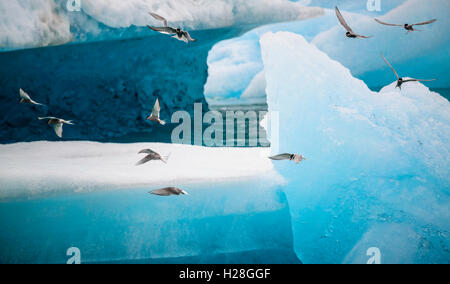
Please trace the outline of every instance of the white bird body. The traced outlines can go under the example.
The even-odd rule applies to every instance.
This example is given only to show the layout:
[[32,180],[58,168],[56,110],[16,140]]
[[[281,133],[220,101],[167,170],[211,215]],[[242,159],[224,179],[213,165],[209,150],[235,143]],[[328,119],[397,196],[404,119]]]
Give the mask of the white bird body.
[[142,165],[150,161],[155,160],[159,160],[165,163],[167,163],[168,160],[170,156],[170,154],[166,156],[162,157],[161,155],[150,149],[143,149],[145,150],[141,150],[138,154],[146,154],[148,155],[136,163],[136,166]]
[[20,99],[20,103],[23,103],[35,105],[45,106],[44,104],[38,103],[31,99],[31,97],[24,91],[20,87],[19,91]]
[[158,27],[148,26],[151,30],[167,35],[171,36],[171,37],[184,42],[187,43],[197,41],[191,37],[188,31],[185,31],[179,28],[177,28],[169,27],[166,19],[163,17],[155,13],[150,12],[149,14],[156,19],[163,22],[164,26],[162,27]]
[[150,116],[149,115],[146,119],[151,121],[156,122],[164,126],[166,124],[165,121],[161,120],[160,117],[160,109],[161,111],[159,100],[158,98],[155,103],[154,107]]
[[37,119],[42,120],[48,120],[48,124],[53,127],[54,130],[56,134],[59,138],[62,138],[63,132],[63,125],[66,124],[70,125],[74,125],[75,124],[71,121],[69,121],[62,119],[54,117],[40,117]]

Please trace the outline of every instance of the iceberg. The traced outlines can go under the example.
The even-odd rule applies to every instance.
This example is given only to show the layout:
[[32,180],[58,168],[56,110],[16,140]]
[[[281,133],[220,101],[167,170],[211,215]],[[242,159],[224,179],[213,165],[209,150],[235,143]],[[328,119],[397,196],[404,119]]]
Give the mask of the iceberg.
[[[168,21],[174,25],[191,30],[199,30],[246,26],[252,26],[276,22],[304,19],[322,14],[322,9],[315,7],[306,7],[300,4],[287,0],[189,0],[185,1],[171,0],[134,0],[126,1],[116,0],[112,1],[108,0],[12,0],[0,2],[0,13],[5,16],[0,19],[0,50],[7,50],[55,45],[71,42],[81,42],[147,36],[150,32],[145,26],[160,24],[148,15],[149,10],[166,16]],[[77,10],[67,8],[70,2],[81,9]]]
[[[310,5],[316,4],[325,6],[323,16],[301,21],[272,24],[256,28],[236,38],[225,40],[216,44],[208,54],[208,78],[205,88],[205,98],[210,103],[233,101],[237,103],[250,103],[243,94],[255,77],[264,69],[261,58],[259,40],[262,35],[268,32],[288,31],[300,34],[334,59],[341,63],[350,70],[354,76],[365,81],[372,88],[376,88],[386,85],[395,78],[379,55],[382,51],[403,75],[419,78],[439,78],[434,82],[427,83],[428,86],[439,88],[449,87],[450,78],[445,66],[449,65],[450,39],[449,31],[446,27],[450,25],[446,12],[450,9],[450,2],[443,0],[433,0],[426,3],[419,0],[399,1],[389,9],[383,8],[382,13],[372,14],[363,13],[351,5],[349,0],[341,5],[343,15],[349,23],[363,33],[375,36],[367,40],[352,40],[345,37],[345,31],[338,21],[333,8],[337,1],[312,1]],[[437,18],[437,22],[422,29],[426,31],[405,35],[405,31],[401,28],[382,26],[374,21],[374,17],[395,23],[417,22]],[[264,88],[265,82],[261,82],[259,89]],[[259,98],[263,97],[266,93],[260,93]]]
[[[267,158],[269,148],[211,148],[195,146],[157,143],[139,143],[125,144],[86,142],[37,142],[0,145],[0,158],[2,162],[0,166],[0,199],[29,198],[64,192],[68,193],[73,192],[81,193],[107,189],[168,186],[166,184],[207,183],[213,181],[231,181],[251,179],[264,175],[273,180],[272,184],[279,184],[282,179],[274,172],[273,167]],[[136,167],[135,163],[143,157],[137,154],[140,150],[150,148],[164,156],[171,155],[167,165],[156,162]],[[243,162],[235,163],[236,159]]]
[[[301,263],[294,253],[289,206],[281,187],[282,179],[274,170],[267,158],[269,149],[247,148],[207,148],[195,146],[163,144],[159,143],[123,144],[84,142],[34,142],[0,145],[0,224],[6,233],[0,234],[0,263],[65,263],[70,257],[64,253],[71,247],[81,250],[81,263]],[[142,157],[136,153],[143,148],[151,148],[164,155],[171,153],[167,165],[157,160],[138,167],[133,165]],[[188,191],[190,195],[175,197],[158,197],[148,194],[150,190],[167,186],[177,186]]]
[[298,166],[287,162],[276,163],[275,168],[289,183],[284,189],[290,206],[293,227],[295,252],[304,263],[364,263],[370,258],[367,254],[373,246],[380,250],[382,263],[447,263],[449,258],[450,204],[450,104],[446,99],[419,83],[405,84],[401,90],[395,88],[395,82],[382,89],[379,93],[371,91],[363,81],[353,77],[349,70],[300,36],[289,32],[266,33],[261,39],[261,49],[267,86],[266,90],[269,112],[278,112],[279,130],[278,145],[272,144],[272,151],[301,153],[309,159]]
[[[333,11],[325,9],[323,16],[301,21],[297,21],[286,23],[271,24],[256,28],[238,37],[221,41],[215,44],[209,52],[207,60],[208,70],[208,78],[206,82],[204,92],[205,98],[210,105],[228,103],[236,103],[247,104],[256,102],[261,103],[265,103],[265,83],[261,75],[264,68],[262,62],[259,40],[262,35],[268,32],[288,31],[300,33],[311,41],[318,33],[328,30],[336,25],[336,20]],[[359,17],[356,13],[354,16]]]
[[439,80],[426,85],[434,87],[449,87],[450,78],[447,69],[449,63],[450,43],[450,32],[447,28],[450,24],[450,19],[446,16],[450,8],[450,2],[443,0],[432,0],[425,2],[418,0],[409,0],[379,18],[384,21],[394,23],[416,23],[438,18],[436,23],[421,28],[422,31],[411,33],[405,36],[405,30],[400,27],[389,27],[378,24],[372,18],[364,17],[351,23],[361,31],[374,37],[364,41],[352,41],[342,37],[344,30],[341,26],[337,26],[316,36],[312,41],[318,48],[326,53],[333,59],[338,61],[351,70],[352,74],[363,80],[371,86],[384,86],[395,77],[386,70],[386,66],[379,56],[379,52],[384,52],[387,57],[392,59],[391,63],[395,65],[399,72],[416,78],[427,77],[438,78]]

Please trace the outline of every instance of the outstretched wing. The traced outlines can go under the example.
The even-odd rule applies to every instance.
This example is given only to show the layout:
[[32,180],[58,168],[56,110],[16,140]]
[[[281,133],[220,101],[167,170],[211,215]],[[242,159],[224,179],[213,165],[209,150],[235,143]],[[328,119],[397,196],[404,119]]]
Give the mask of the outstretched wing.
[[381,52],[382,59],[383,58],[387,65],[391,68],[395,75],[396,75],[397,79],[401,79],[400,78],[396,71],[384,56]]
[[172,193],[167,189],[158,189],[160,190],[155,190],[150,192],[150,194],[161,196],[170,196]]
[[349,32],[353,33],[353,31],[347,23],[343,17],[341,13],[338,8],[339,7],[335,7],[335,9],[337,17],[342,25],[343,25],[345,29]]
[[20,96],[20,98],[26,100],[30,100],[31,102],[31,99],[29,95],[24,91],[20,88],[19,92]]
[[156,155],[152,154],[151,154],[149,155],[148,155],[136,163],[136,166],[138,166],[146,163],[153,160],[157,160],[157,159]]
[[59,118],[53,117],[38,117],[39,120],[46,120],[57,119]]
[[166,27],[168,26],[167,21],[165,18],[155,13],[151,12],[148,13],[156,19],[163,22],[165,28]]
[[413,24],[412,26],[421,25],[425,25],[433,23],[437,21],[437,19],[434,19],[432,20],[420,23]]
[[157,154],[157,153],[150,149],[143,149],[145,150],[141,150],[138,154]]
[[269,157],[269,159],[274,160],[290,160],[290,159],[292,155],[293,154],[286,153],[284,154],[277,155],[275,156]]
[[154,107],[152,111],[152,116],[157,117],[155,118],[159,118],[160,114],[160,106],[159,99],[157,99],[155,103]]
[[373,37],[371,36],[369,36],[357,35],[357,37],[366,39],[371,38]]
[[407,79],[403,80],[404,83],[409,82],[429,82],[438,80],[436,79],[418,79],[410,78],[412,79]]
[[375,18],[375,21],[383,25],[392,26],[400,26],[400,27],[404,25],[398,24],[393,24],[387,23]]
[[24,91],[21,89],[19,90],[20,98],[23,100],[27,102],[32,104],[41,106],[45,106],[44,104],[38,103],[31,99],[29,95]]
[[59,122],[55,124],[54,123],[53,127],[56,134],[59,138],[62,138],[63,130],[63,123],[61,122]]
[[69,121],[61,119],[61,122],[65,124],[72,125],[73,125],[75,124],[71,121]]
[[168,27],[157,27],[147,26],[152,30],[163,34],[172,35],[176,33],[176,30],[172,28]]

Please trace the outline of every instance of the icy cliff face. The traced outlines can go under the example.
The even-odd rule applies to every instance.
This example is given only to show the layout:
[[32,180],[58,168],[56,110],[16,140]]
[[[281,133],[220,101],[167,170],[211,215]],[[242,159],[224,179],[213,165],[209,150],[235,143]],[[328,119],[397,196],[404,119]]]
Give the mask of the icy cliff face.
[[[198,43],[187,45],[164,36],[152,36],[140,39],[134,39],[35,49],[0,53],[0,90],[0,107],[3,114],[0,120],[0,142],[9,142],[43,140],[53,140],[58,139],[45,122],[36,120],[38,116],[45,116],[49,115],[74,120],[77,125],[64,128],[64,139],[82,139],[102,141],[142,132],[151,133],[143,140],[131,138],[132,141],[149,141],[170,142],[171,127],[161,127],[144,120],[151,111],[157,97],[161,100],[161,117],[169,122],[172,114],[178,110],[184,110],[192,113],[194,102],[205,103],[203,95],[203,87],[206,81],[207,72],[206,59],[208,51],[215,42],[235,35],[236,31],[219,29],[217,30],[196,32]],[[48,108],[19,104],[19,88],[25,89],[36,101],[46,104]]]
[[349,70],[306,41],[303,37],[287,32],[267,33],[260,39],[266,79],[269,110],[279,112],[279,145],[272,145],[274,151],[301,153],[309,159],[298,166],[288,162],[275,163],[275,167],[289,182],[286,191],[291,210],[295,248],[299,257],[306,263],[365,263],[369,258],[365,253],[371,246],[381,249],[383,263],[398,263],[447,262],[450,256],[448,252],[450,224],[449,199],[450,175],[450,105],[448,101],[419,83],[404,84],[401,91],[395,88],[395,83],[386,87],[379,93],[373,92],[361,81],[353,77]]
[[[439,80],[426,84],[433,87],[448,87],[450,80],[446,67],[449,63],[450,43],[450,34],[447,28],[450,24],[447,13],[450,8],[450,3],[445,0],[434,0],[425,2],[418,0],[398,1],[399,6],[384,7],[381,13],[363,13],[351,5],[350,1],[343,3],[338,3],[344,16],[354,29],[361,33],[374,36],[367,40],[353,40],[345,38],[345,30],[338,22],[334,10],[326,8],[324,16],[304,21],[267,25],[250,31],[240,37],[217,43],[210,52],[208,58],[208,67],[209,75],[205,90],[205,96],[208,102],[226,101],[238,103],[245,103],[249,102],[243,94],[253,80],[263,69],[260,52],[259,39],[266,32],[288,31],[300,34],[334,59],[340,62],[351,71],[353,75],[364,80],[370,87],[377,87],[385,85],[392,81],[395,77],[380,57],[380,52],[384,52],[391,62],[401,74],[418,78],[438,78]],[[416,22],[437,18],[438,22],[421,28],[425,31],[405,35],[405,31],[399,27],[389,27],[378,24],[373,20],[374,16],[391,23]],[[330,3],[335,1],[313,1],[311,5],[316,2],[325,7],[334,8]],[[262,101],[266,93],[262,92],[258,95]],[[266,82],[261,81],[261,90]]]
[[151,32],[145,26],[161,24],[147,14],[150,10],[166,17],[171,24],[192,30],[212,29],[248,25],[258,25],[274,22],[297,20],[318,16],[322,14],[322,8],[306,7],[300,4],[286,0],[191,0],[184,1],[172,0],[131,0],[127,1],[117,0],[113,1],[97,0],[1,0],[0,5],[0,14],[4,15],[0,21],[0,50],[4,50],[62,44],[70,41],[77,42],[83,42],[87,40],[102,40],[116,38],[142,36]]

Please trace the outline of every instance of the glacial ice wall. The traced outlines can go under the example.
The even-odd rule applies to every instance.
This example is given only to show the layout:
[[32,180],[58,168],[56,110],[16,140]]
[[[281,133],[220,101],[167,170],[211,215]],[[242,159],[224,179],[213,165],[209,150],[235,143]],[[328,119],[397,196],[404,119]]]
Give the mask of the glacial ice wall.
[[[40,116],[53,116],[75,120],[76,126],[64,126],[64,140],[72,140],[111,141],[112,138],[126,138],[122,142],[152,141],[169,142],[173,125],[161,127],[144,120],[152,110],[156,97],[160,98],[162,119],[170,122],[171,115],[178,110],[182,110],[193,113],[194,103],[199,101],[207,109],[203,94],[203,89],[207,75],[206,56],[212,45],[218,41],[235,36],[238,31],[226,29],[195,32],[199,43],[188,45],[162,35],[156,35],[143,38],[90,43],[5,52],[0,53],[0,108],[3,114],[0,120],[0,142],[5,143],[44,140],[58,140],[54,132],[42,121],[36,119]],[[33,99],[49,107],[35,107],[18,103],[20,87],[30,94]],[[142,132],[149,133],[143,138],[135,135]]]
[[[383,263],[447,263],[450,258],[448,250],[450,226],[450,105],[448,101],[419,83],[404,84],[401,91],[395,88],[394,82],[378,93],[370,91],[364,82],[353,77],[349,70],[298,35],[286,32],[266,33],[261,39],[261,45],[267,88],[269,111],[279,112],[279,143],[272,143],[273,153],[286,152],[300,153],[309,158],[298,166],[290,162],[275,162],[275,168],[290,182],[285,189],[291,210],[296,253],[304,263],[365,263],[369,258],[366,253],[370,247],[380,248]],[[276,140],[272,132],[272,142]]]
[[81,250],[81,263],[264,263],[300,263],[293,250],[292,233],[288,205],[284,194],[279,187],[270,185],[264,180],[260,179],[254,182],[245,182],[193,184],[179,184],[191,194],[180,198],[160,198],[147,193],[153,186],[125,188],[121,190],[83,194],[59,195],[28,200],[28,198],[0,203],[0,224],[3,230],[0,236],[0,263],[66,263],[69,258],[66,254],[67,248],[76,247]]
[[[118,38],[144,36],[151,33],[145,25],[158,25],[162,24],[148,15],[148,11],[153,11],[166,17],[171,24],[192,30],[197,30],[236,27],[247,25],[259,25],[267,23],[303,19],[317,16],[322,14],[322,8],[306,7],[300,4],[286,0],[190,0],[183,1],[173,0],[132,0],[126,1],[118,0],[112,1],[96,0],[3,0],[0,3],[0,12],[3,16],[0,20],[0,50],[6,50],[53,45],[57,45],[69,42],[83,42],[93,40],[97,41]],[[68,2],[73,4],[72,8],[68,9]],[[77,6],[77,10],[72,9]]]
[[[447,70],[450,58],[450,34],[448,28],[450,24],[447,13],[450,9],[450,2],[443,0],[434,0],[425,2],[417,0],[400,1],[389,10],[385,7],[380,13],[363,13],[347,2],[342,3],[335,1],[322,1],[318,4],[333,8],[330,2],[337,3],[341,7],[343,15],[356,32],[375,36],[367,40],[354,40],[345,38],[345,30],[339,23],[333,9],[326,9],[324,16],[304,21],[266,25],[250,31],[239,37],[217,43],[210,52],[208,58],[208,66],[209,74],[205,90],[206,99],[212,103],[222,103],[226,101],[236,103],[248,103],[249,101],[242,95],[256,76],[263,70],[259,42],[260,37],[267,32],[288,31],[300,34],[309,41],[351,70],[353,75],[363,80],[371,87],[378,87],[389,84],[395,77],[378,54],[383,51],[402,76],[439,78],[436,82],[426,83],[432,87],[448,87],[450,83],[450,76]],[[382,26],[374,21],[374,16],[392,23],[415,22],[437,18],[437,22],[432,25],[421,27],[423,31],[405,35],[403,28]],[[265,93],[261,92],[258,97],[262,103],[264,101]],[[265,82],[261,81],[262,86],[258,89],[264,89]]]

